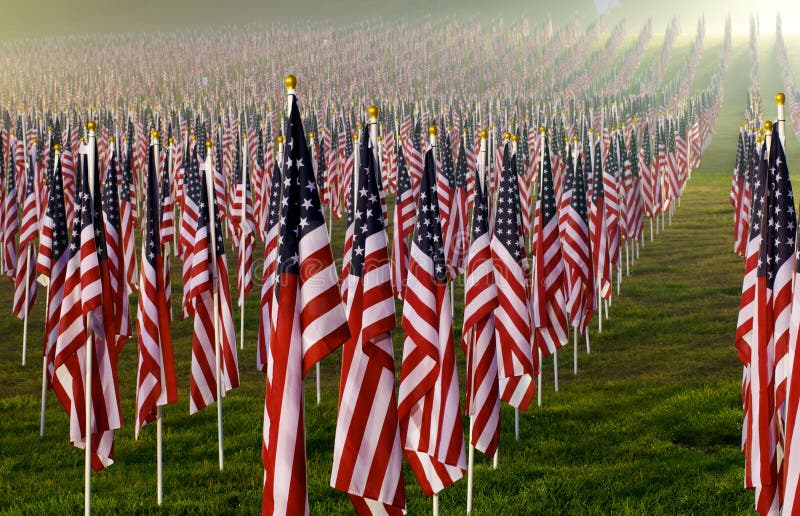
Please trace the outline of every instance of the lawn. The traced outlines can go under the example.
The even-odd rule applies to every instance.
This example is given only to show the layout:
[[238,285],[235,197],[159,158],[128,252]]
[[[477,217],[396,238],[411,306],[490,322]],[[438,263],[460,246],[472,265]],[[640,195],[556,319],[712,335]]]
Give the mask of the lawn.
[[[590,356],[581,343],[578,377],[571,375],[572,344],[562,350],[560,392],[553,391],[552,360],[544,361],[543,406],[521,415],[521,440],[513,439],[514,411],[504,405],[498,470],[492,471],[490,460],[476,453],[474,509],[477,514],[681,514],[692,513],[729,514],[752,512],[752,494],[743,489],[743,456],[739,453],[741,408],[740,397],[741,370],[733,345],[743,262],[732,253],[732,215],[727,196],[750,67],[746,37],[735,40],[718,130],[704,156],[702,168],[694,172],[670,228],[646,244],[629,278],[623,278],[621,296],[615,297],[601,335],[592,323]],[[216,411],[213,407],[189,418],[188,400],[191,324],[185,321],[172,324],[180,401],[164,410],[164,506],[157,508],[155,493],[155,426],[146,426],[138,443],[133,438],[134,404],[137,355],[135,340],[128,343],[120,358],[119,374],[125,423],[116,438],[116,464],[93,476],[92,508],[99,513],[254,513],[260,509],[262,473],[260,455],[265,377],[255,370],[258,294],[254,291],[246,305],[245,350],[238,352],[242,385],[224,398],[226,466],[218,471],[216,443]],[[7,513],[77,514],[83,510],[83,453],[69,445],[67,416],[52,394],[48,395],[46,437],[38,438],[43,291],[30,324],[27,368],[20,365],[22,323],[11,316],[12,287],[4,279],[0,289],[0,464],[0,512]],[[309,499],[312,514],[351,513],[348,497],[329,487],[339,375],[339,357],[336,353],[322,363],[322,403],[316,406],[313,377],[306,380],[306,411]],[[442,514],[464,513],[467,481],[462,480],[440,495]],[[406,487],[409,514],[426,514],[432,507],[406,467]],[[697,73],[707,77],[719,61],[721,38],[708,35]],[[772,38],[760,38],[761,72],[779,78]],[[679,71],[691,40],[685,33],[677,39],[665,81]],[[395,357],[401,356],[402,334],[395,330]],[[336,223],[333,242],[342,243],[342,223]],[[771,116],[773,90],[762,92]],[[655,34],[650,46],[660,49],[662,34]],[[460,316],[456,315],[456,339],[460,338]],[[173,264],[173,279],[179,278],[178,264]],[[459,351],[461,376],[465,360]],[[234,309],[238,337],[238,309]]]

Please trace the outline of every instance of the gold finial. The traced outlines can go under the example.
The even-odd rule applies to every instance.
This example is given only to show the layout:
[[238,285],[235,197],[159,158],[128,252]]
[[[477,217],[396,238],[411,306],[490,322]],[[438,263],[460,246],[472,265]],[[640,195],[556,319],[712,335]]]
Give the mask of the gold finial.
[[281,135],[279,135],[277,139],[277,140],[279,144],[284,142],[284,137]]
[[577,142],[578,140],[579,142],[579,139],[577,135],[574,135],[573,137],[573,141]]
[[481,139],[486,139],[488,136],[488,131],[485,129],[481,129],[479,134]]
[[438,134],[438,130],[436,126],[434,125],[430,125],[428,129],[428,131],[429,135],[434,136],[435,136]]
[[158,140],[160,136],[159,130],[153,129],[150,134],[151,136],[154,140]]
[[508,132],[504,132],[503,136],[503,140],[509,140],[511,137],[510,133]]
[[115,141],[116,140],[114,136],[113,135],[109,137],[109,142],[113,144]]
[[242,136],[243,141],[246,141],[247,139],[247,133],[244,133]]
[[380,135],[378,135],[378,142],[382,142],[382,136]]
[[400,134],[398,134],[397,137],[397,141],[400,142],[403,140],[403,136]]
[[358,133],[353,133],[352,137],[353,141],[358,141],[359,138]]
[[62,148],[60,144],[55,144],[54,147],[53,146],[55,152],[61,152],[61,150]]
[[512,143],[513,142],[518,142],[518,135],[515,134],[511,136]]
[[37,144],[38,142],[38,138],[34,137],[33,140],[33,144]]
[[206,140],[205,145],[207,149],[211,149],[212,148],[212,144],[211,140]]
[[123,138],[123,142],[127,142],[128,141],[128,137],[126,134]]
[[539,127],[539,132],[542,134],[546,133],[546,129],[544,125],[543,125]]
[[97,126],[97,125],[95,121],[89,121],[87,124],[87,129],[90,131],[95,131]]
[[175,142],[174,137],[169,137],[168,141],[170,145],[173,145]]
[[772,127],[773,125],[771,121],[768,120],[764,122],[764,130],[767,131],[772,131]]
[[193,134],[191,137],[191,142],[193,142],[193,143],[197,141],[197,136]]
[[287,90],[294,90],[296,87],[297,82],[297,78],[293,75],[292,76],[291,74],[286,76],[284,82]]
[[780,92],[775,94],[775,100],[778,105],[784,105],[785,101],[785,97],[784,93]]
[[377,119],[379,112],[379,108],[374,105],[370,105],[368,109],[368,115],[370,119]]
[[315,139],[315,134],[312,130],[310,133],[309,131],[309,137],[313,139],[314,137]]
[[80,142],[83,144],[85,144],[85,140],[84,137],[80,137]]

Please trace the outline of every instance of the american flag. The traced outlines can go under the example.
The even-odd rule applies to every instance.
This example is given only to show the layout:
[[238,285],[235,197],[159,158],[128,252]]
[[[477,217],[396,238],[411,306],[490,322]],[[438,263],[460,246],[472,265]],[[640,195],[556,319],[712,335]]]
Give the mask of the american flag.
[[454,214],[452,217],[452,224],[456,226],[454,231],[455,236],[453,260],[452,266],[453,266],[457,275],[464,271],[469,241],[468,218],[469,220],[468,204],[468,183],[467,178],[469,174],[464,140],[462,138],[459,145],[459,151],[456,166],[454,187],[452,190],[452,205],[451,210]]
[[626,183],[626,221],[628,237],[636,240],[640,238],[643,224],[642,195],[636,135],[635,128],[633,128],[630,144],[625,164],[626,180],[630,174],[630,183]]
[[[345,229],[344,245],[342,263],[342,268],[339,279],[339,286],[340,294],[344,302],[347,303],[349,284],[348,277],[350,273],[350,269],[352,254],[351,252],[353,240],[355,223],[355,208],[354,204],[350,203],[347,209],[347,223]],[[348,193],[343,198],[351,198],[355,195],[353,178],[351,175],[347,185],[342,184],[342,191],[346,186]]]
[[458,275],[458,268],[456,252],[456,248],[460,223],[458,210],[454,204],[455,196],[455,174],[450,140],[448,135],[445,131],[438,146],[439,154],[441,158],[436,177],[437,181],[436,189],[441,219],[445,257],[448,268],[448,280],[452,280]]
[[379,171],[369,140],[368,127],[362,133],[358,174],[358,193],[353,203],[358,216],[355,222],[350,272],[346,280],[350,283],[348,299],[345,308],[351,337],[343,345],[341,381],[331,486],[348,493],[358,513],[379,512],[399,512],[405,510],[401,447],[394,387],[395,375],[391,331],[395,326],[395,317],[386,234],[381,213]]
[[311,368],[348,339],[349,331],[337,285],[335,269],[310,156],[296,99],[293,97],[288,121],[277,271],[270,324],[270,337],[268,350],[263,443],[263,456],[265,475],[262,510],[264,514],[308,514],[303,406],[303,379]]
[[604,197],[605,221],[607,236],[607,249],[609,264],[619,270],[621,265],[620,250],[620,208],[618,186],[620,172],[616,146],[613,146],[609,152],[604,168],[602,177]]
[[68,225],[72,225],[74,221],[76,206],[76,173],[73,152],[71,143],[70,143],[72,128],[68,127],[62,154],[61,161],[63,177],[65,210]]
[[[72,232],[55,353],[53,389],[70,418],[70,440],[77,448],[85,448],[87,436],[85,435],[86,391],[91,392],[91,432],[92,466],[96,471],[113,463],[113,430],[121,427],[121,419],[116,369],[118,351],[107,335],[108,324],[105,320],[105,293],[101,262],[103,232],[101,219],[93,212],[100,209],[90,190],[88,159],[83,159],[80,187],[77,191],[78,205]],[[92,385],[86,389],[87,339],[91,339],[92,357]],[[99,182],[95,175],[96,194],[100,196]]]
[[113,314],[115,333],[120,337],[119,345],[132,335],[129,313],[129,298],[125,283],[125,265],[122,250],[119,197],[117,187],[117,166],[115,153],[111,152],[108,162],[108,168],[104,181],[102,200],[102,211],[108,261],[109,286],[111,298],[114,306]]
[[510,154],[509,144],[504,144],[503,164],[491,244],[495,283],[505,285],[498,292],[498,307],[494,310],[498,350],[498,367],[500,382],[500,394],[502,400],[524,411],[533,399],[534,389],[533,376],[537,368],[532,355],[532,329],[527,280],[527,268],[520,224],[518,182]]
[[15,176],[13,168],[7,172],[7,184],[5,194],[3,209],[3,257],[5,269],[8,276],[13,281],[17,263],[17,254],[16,239],[19,225],[18,216],[17,191]]
[[162,248],[162,259],[164,263],[162,269],[164,289],[171,321],[171,290],[169,249],[174,239],[174,181],[170,173],[170,164],[173,163],[172,150],[168,148],[168,156],[165,160],[163,154],[158,158],[156,169],[156,181],[159,181],[158,174],[161,168],[160,188],[156,187],[156,193],[159,205],[160,241]]
[[600,143],[598,142],[595,147],[594,158],[595,156],[594,175],[591,199],[589,222],[589,227],[592,246],[592,264],[595,276],[593,283],[604,299],[611,298],[611,277],[608,247],[608,236],[607,231],[604,187],[603,172],[601,164],[601,158]]
[[571,161],[567,165],[562,203],[566,203],[563,213],[561,240],[563,257],[566,268],[566,307],[570,323],[582,333],[585,333],[594,310],[593,275],[586,190],[583,168],[583,156],[578,154],[577,167],[573,167]]
[[120,212],[122,233],[121,237],[123,261],[125,268],[125,280],[129,294],[137,289],[137,265],[135,255],[135,228],[138,224],[138,215],[136,197],[136,187],[134,181],[132,164],[133,156],[132,142],[128,140],[127,153],[122,173],[120,197]]
[[500,405],[494,312],[498,305],[498,294],[493,273],[488,222],[488,208],[479,180],[475,180],[474,207],[472,217],[472,238],[467,259],[465,282],[465,298],[462,346],[467,357],[465,411],[471,418],[471,445],[487,455],[494,455],[499,442],[500,432]]
[[408,240],[412,233],[416,222],[416,207],[413,198],[413,193],[404,157],[402,146],[398,146],[397,159],[397,185],[393,221],[393,237],[391,262],[392,272],[392,282],[394,294],[397,299],[402,299],[407,279],[409,256]]
[[141,269],[137,315],[138,355],[138,364],[136,402],[136,429],[135,433],[137,440],[142,426],[155,420],[158,414],[158,407],[177,401],[177,387],[170,330],[170,312],[169,301],[166,290],[164,269],[165,265],[160,234],[158,178],[156,173],[155,150],[152,144],[149,150],[145,220],[145,234],[142,242],[141,257]]
[[[772,341],[770,345],[774,345],[774,362],[775,410],[779,433],[777,461],[782,454],[784,445],[783,430],[786,419],[786,395],[790,358],[789,351],[794,263],[795,237],[797,222],[794,206],[793,194],[785,155],[779,138],[773,138],[771,150],[770,171],[774,178],[770,183],[770,206],[767,243],[770,269],[767,273],[767,288],[772,294],[771,320],[772,330]],[[783,468],[781,464],[778,477],[783,477]]]
[[48,304],[48,312],[45,320],[43,354],[47,359],[47,382],[52,385],[53,379],[53,367],[63,294],[67,263],[69,256],[67,252],[68,244],[68,233],[65,210],[62,176],[62,166],[60,162],[56,163],[40,237],[39,255],[37,262],[37,272],[49,277]]
[[205,168],[199,184],[199,215],[195,232],[190,283],[189,302],[193,303],[194,324],[192,350],[190,393],[190,415],[218,400],[218,393],[222,395],[239,385],[238,367],[227,269],[220,217],[217,208],[221,204],[208,197],[215,194],[214,188],[209,192],[207,180],[215,173],[213,164]]
[[279,234],[279,218],[281,202],[281,188],[282,184],[281,171],[278,163],[274,161],[273,166],[266,217],[268,231],[265,239],[264,262],[260,303],[260,319],[256,360],[256,366],[259,371],[267,373],[267,357],[270,334],[270,328],[269,324],[274,294],[275,273],[277,268],[277,254]]
[[182,310],[184,317],[194,315],[194,307],[191,301],[191,291],[194,278],[193,270],[195,237],[200,215],[200,204],[205,195],[201,195],[200,189],[199,168],[197,151],[196,147],[186,152],[187,164],[185,168],[184,185],[184,192],[179,229],[179,236],[180,246],[183,252],[181,258],[183,262],[182,271],[183,294],[182,301]]
[[[532,292],[534,340],[534,347],[542,351],[542,356],[547,357],[562,347],[568,340],[567,316],[564,292],[566,284],[564,279],[565,271],[559,229],[559,222],[551,164],[549,146],[545,135],[545,139],[542,175],[536,205],[536,221],[534,229],[534,251]],[[567,173],[571,167],[571,159],[564,159]]]
[[650,139],[649,125],[645,125],[645,131],[639,157],[640,166],[642,181],[642,193],[644,214],[652,219],[656,215],[654,193],[655,175],[654,164],[652,161],[652,149]]
[[405,456],[426,496],[432,496],[459,479],[464,475],[466,467],[463,433],[460,416],[458,384],[452,328],[450,299],[436,187],[436,169],[432,149],[425,153],[425,166],[420,185],[417,223],[411,247],[408,279],[402,317],[402,327],[406,334],[402,362],[398,404],[402,440]]
[[[35,265],[36,265],[35,240],[39,232],[39,214],[38,203],[35,185],[36,177],[35,172],[38,168],[34,149],[29,156],[25,185],[25,194],[23,203],[18,250],[19,250],[19,258],[15,272],[15,286],[13,304],[13,314],[21,319],[26,318],[36,300],[37,288]],[[26,300],[26,287],[28,295]]]
[[744,131],[740,130],[737,147],[736,160],[734,170],[734,177],[732,185],[731,200],[734,210],[734,252],[744,257],[748,239],[751,196],[750,182],[747,176],[749,162],[745,151],[747,147],[744,142],[749,139]]
[[418,198],[421,178],[423,173],[423,157],[420,149],[418,132],[413,130],[413,121],[411,115],[407,115],[402,124],[400,130],[402,149],[408,168],[409,179],[411,183],[413,199],[415,204],[418,202]]
[[234,165],[234,193],[230,219],[233,225],[233,246],[238,249],[237,274],[237,294],[239,307],[253,288],[253,256],[255,244],[255,222],[253,210],[250,165],[243,163],[245,156],[242,149],[242,143],[238,142],[236,157]]

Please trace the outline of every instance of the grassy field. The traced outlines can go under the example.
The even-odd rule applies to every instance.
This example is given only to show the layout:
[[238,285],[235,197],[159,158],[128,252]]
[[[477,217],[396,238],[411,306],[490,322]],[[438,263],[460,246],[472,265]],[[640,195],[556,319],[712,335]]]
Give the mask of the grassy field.
[[[732,254],[731,210],[727,199],[736,140],[750,69],[746,38],[736,39],[718,131],[705,154],[702,168],[693,174],[671,227],[646,245],[630,277],[623,280],[621,296],[615,298],[601,335],[591,324],[592,354],[580,350],[578,377],[571,376],[572,344],[562,350],[560,392],[553,392],[552,360],[545,361],[543,406],[521,416],[521,441],[513,440],[513,411],[503,406],[499,469],[493,472],[489,459],[476,454],[474,511],[478,514],[731,514],[752,512],[752,494],[742,489],[743,459],[739,451],[741,370],[733,345],[742,269],[742,260]],[[155,496],[155,426],[145,427],[138,443],[133,438],[136,355],[136,341],[129,342],[120,359],[120,380],[125,424],[116,437],[117,464],[93,476],[93,508],[100,513],[254,513],[260,509],[262,472],[260,462],[264,377],[254,369],[258,301],[255,293],[247,300],[245,348],[239,355],[242,386],[224,399],[226,468],[218,472],[216,445],[216,414],[213,407],[189,418],[188,403],[191,323],[179,321],[172,325],[181,400],[164,411],[165,505],[158,509]],[[74,514],[83,511],[83,453],[68,444],[66,415],[51,393],[48,397],[46,436],[38,438],[43,291],[30,324],[28,367],[20,367],[21,322],[10,316],[12,290],[5,280],[0,290],[0,471],[0,513]],[[313,514],[350,513],[348,498],[328,486],[336,416],[339,358],[336,354],[322,363],[323,403],[315,405],[313,377],[307,381],[306,417],[310,505]],[[442,514],[464,513],[467,483],[462,480],[440,494]],[[409,514],[425,514],[431,507],[409,470],[405,470]],[[708,73],[719,61],[720,39],[708,36],[697,74]],[[778,78],[771,39],[761,38],[761,72]],[[681,67],[690,37],[679,37],[669,68],[673,74]],[[400,355],[402,334],[395,332],[396,356]],[[656,35],[650,45],[660,49],[661,35]],[[338,224],[334,242],[341,242],[341,228]],[[765,101],[775,92],[764,90]],[[455,321],[457,340],[460,318]]]

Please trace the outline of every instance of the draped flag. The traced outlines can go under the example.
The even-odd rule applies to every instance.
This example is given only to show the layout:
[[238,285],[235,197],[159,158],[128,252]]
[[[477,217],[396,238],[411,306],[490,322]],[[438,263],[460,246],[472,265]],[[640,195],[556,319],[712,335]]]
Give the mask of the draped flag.
[[[80,186],[76,194],[78,201],[71,239],[54,362],[53,389],[70,418],[70,441],[76,447],[85,449],[87,438],[91,437],[92,466],[96,471],[113,463],[113,430],[122,427],[116,373],[117,350],[107,332],[104,306],[106,295],[101,263],[104,251],[102,223],[94,212],[99,209],[89,186],[88,159],[83,159]],[[91,338],[92,384],[86,389],[87,342]],[[92,436],[86,436],[86,395],[88,389],[91,399],[90,426]],[[101,196],[99,187],[95,189],[96,197]],[[96,176],[93,183],[100,184]]]
[[407,279],[409,256],[408,240],[413,231],[416,220],[416,207],[413,197],[413,193],[402,146],[398,146],[397,153],[397,183],[393,221],[393,237],[391,262],[393,291],[396,298],[402,300]]
[[465,281],[465,301],[462,346],[467,357],[465,411],[471,418],[471,444],[481,452],[493,456],[498,446],[500,434],[500,403],[498,377],[497,348],[495,333],[494,311],[498,305],[498,294],[493,273],[488,221],[488,210],[480,180],[474,182],[474,207],[472,219],[472,239],[469,249]]
[[450,298],[436,187],[436,168],[432,149],[425,153],[424,173],[421,180],[418,208],[418,218],[411,246],[408,278],[402,317],[402,327],[406,334],[404,345],[398,401],[398,409],[404,453],[424,493],[428,496],[434,495],[463,476],[466,469],[465,453],[460,415],[458,385],[452,329]]
[[402,514],[405,506],[400,439],[394,384],[395,375],[391,331],[396,324],[386,237],[380,202],[381,190],[378,167],[369,138],[369,129],[365,127],[360,144],[360,165],[357,171],[358,194],[353,201],[354,208],[361,216],[354,229],[351,265],[346,281],[350,282],[345,310],[351,336],[343,345],[342,368],[331,486],[348,494],[359,514],[377,513]]
[[532,334],[527,279],[527,265],[523,255],[524,249],[520,222],[518,184],[516,173],[512,166],[509,145],[505,144],[503,154],[503,162],[494,229],[491,240],[491,249],[495,283],[505,287],[498,289],[498,305],[494,312],[498,353],[498,369],[501,399],[522,411],[527,410],[533,398],[534,390],[533,376],[538,367],[532,354]]
[[136,429],[135,434],[137,439],[143,425],[156,419],[158,407],[177,401],[177,387],[170,329],[170,314],[163,269],[165,265],[160,235],[161,225],[159,218],[159,209],[158,180],[155,169],[155,146],[151,145],[149,150],[145,220],[145,234],[142,242],[140,283],[137,314],[138,362],[136,401]]
[[284,162],[283,195],[277,265],[267,361],[267,374],[262,457],[265,469],[262,514],[308,514],[303,405],[303,379],[312,367],[347,340],[350,334],[337,285],[335,269],[310,156],[296,99],[292,97]]

